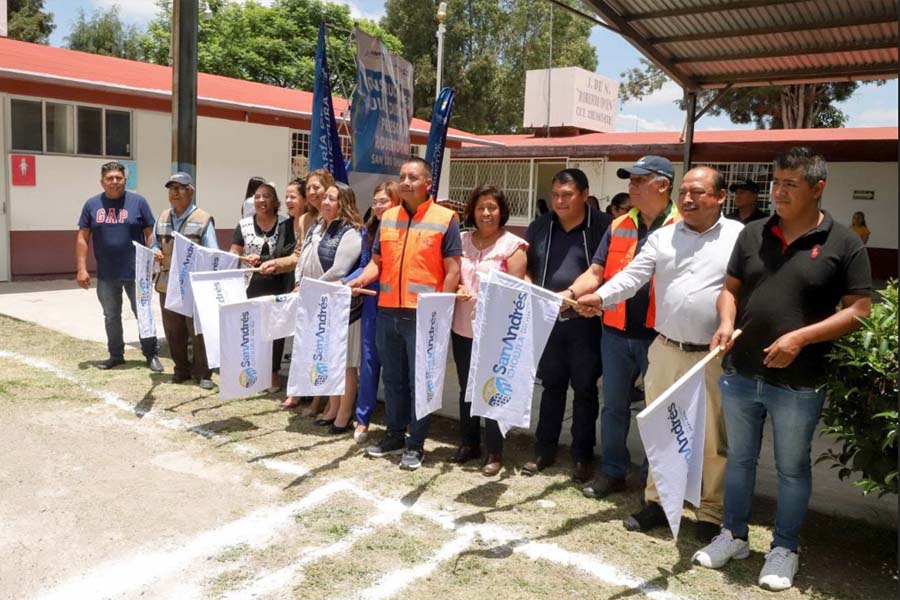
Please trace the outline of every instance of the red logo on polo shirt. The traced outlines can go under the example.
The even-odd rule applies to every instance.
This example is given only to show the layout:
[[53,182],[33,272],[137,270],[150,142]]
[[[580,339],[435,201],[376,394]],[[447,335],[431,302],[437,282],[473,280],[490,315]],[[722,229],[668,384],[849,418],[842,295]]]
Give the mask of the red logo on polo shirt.
[[818,257],[820,245],[816,245],[812,248],[811,253],[811,258],[814,259]]

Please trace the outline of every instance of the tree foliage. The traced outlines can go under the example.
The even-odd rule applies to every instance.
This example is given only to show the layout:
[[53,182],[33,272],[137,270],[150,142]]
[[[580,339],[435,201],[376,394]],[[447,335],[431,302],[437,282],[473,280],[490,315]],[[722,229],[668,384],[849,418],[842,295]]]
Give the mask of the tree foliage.
[[[521,130],[524,105],[525,71],[547,68],[549,57],[551,4],[543,0],[449,0],[445,35],[442,86],[451,86],[455,91],[453,126],[477,133],[507,133]],[[437,49],[436,28],[437,0],[385,0],[386,13],[380,24],[384,29],[399,38],[403,46],[403,55],[415,68],[414,112],[417,117],[429,119],[435,98]],[[557,8],[553,12],[553,66],[578,66],[593,71],[597,65],[595,52],[589,41],[590,23]]]
[[[325,3],[315,0],[276,0],[270,7],[252,1],[209,0],[214,16],[211,20],[199,20],[198,61],[199,71],[273,85],[308,90],[312,90],[314,79],[314,60],[318,27],[321,20],[326,20],[329,64],[334,75],[333,90],[338,95],[349,94],[356,77],[355,44],[350,37],[354,22],[346,5]],[[145,59],[158,64],[169,64],[171,28],[171,1],[161,0],[158,4],[160,9],[157,18],[150,23],[142,48]],[[362,20],[357,23],[363,30],[380,39],[393,51],[400,50],[400,42],[371,21]]]
[[[733,88],[724,93],[707,113],[713,115],[726,114],[734,123],[753,124],[759,129],[825,128],[845,126],[848,116],[834,105],[849,98],[858,88],[859,82],[835,82],[833,83],[803,84],[776,86]],[[621,73],[620,101],[639,100],[660,89],[669,79],[657,66],[645,59],[641,59],[642,66]],[[710,102],[719,92],[711,90],[698,94],[698,103],[703,106]],[[682,109],[683,101],[676,101]]]
[[65,39],[69,48],[74,50],[135,60],[142,59],[142,33],[134,26],[124,24],[119,15],[119,7],[115,4],[110,10],[96,10],[88,19],[83,10],[79,10],[79,15],[70,33]]
[[53,14],[45,11],[44,6],[44,0],[7,0],[7,14],[8,38],[17,40],[43,44],[49,43],[49,37],[55,28],[53,21]]
[[897,280],[892,280],[880,294],[881,301],[873,305],[870,317],[862,320],[862,328],[836,341],[826,367],[828,377],[829,397],[821,415],[824,425],[822,433],[836,437],[840,451],[828,450],[816,462],[830,461],[842,480],[858,472],[861,478],[854,484],[865,494],[875,492],[881,495],[898,493],[898,447],[897,442],[898,420],[897,402],[898,388],[898,298]]

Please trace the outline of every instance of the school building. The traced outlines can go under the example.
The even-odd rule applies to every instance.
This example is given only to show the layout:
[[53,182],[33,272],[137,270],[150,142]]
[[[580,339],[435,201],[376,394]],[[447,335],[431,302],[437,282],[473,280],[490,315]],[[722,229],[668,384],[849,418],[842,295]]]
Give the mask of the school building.
[[[169,204],[163,184],[171,172],[171,68],[0,38],[0,158],[4,167],[0,171],[0,280],[73,276],[75,232],[82,205],[87,198],[100,192],[100,165],[117,159],[128,166],[128,189],[146,196],[155,215]],[[292,177],[307,173],[312,93],[200,73],[198,79],[198,114],[196,196],[198,204],[215,216],[220,245],[228,248],[249,177],[258,175],[277,182],[281,190]],[[412,152],[423,156],[431,123],[414,118],[410,126]],[[459,148],[463,142],[480,143],[479,137],[451,128],[446,139],[448,149]],[[349,115],[341,128],[345,158],[350,156]],[[348,101],[334,97],[336,115],[348,114]],[[445,176],[442,186],[445,191],[450,179]]]
[[[770,211],[769,191],[772,178],[772,157],[794,145],[809,145],[823,155],[828,163],[828,180],[821,205],[840,222],[848,225],[853,212],[862,211],[872,232],[868,245],[874,278],[882,280],[898,275],[898,127],[869,128],[697,131],[694,135],[692,165],[712,165],[724,173],[728,185],[750,178],[760,184],[759,204],[764,211]],[[676,175],[675,190],[681,182],[684,146],[679,132],[592,132],[561,129],[562,134],[549,137],[537,134],[479,136],[485,140],[501,142],[503,146],[479,146],[468,144],[453,152],[451,163],[450,198],[461,202],[476,184],[491,182],[503,188],[511,204],[510,225],[524,227],[535,217],[538,198],[549,202],[552,175],[562,168],[577,167],[586,172],[591,185],[591,193],[599,199],[602,209],[615,193],[627,191],[627,181],[618,179],[615,171],[648,154],[664,155],[674,163]],[[729,194],[725,209],[730,211],[733,194]]]
[[[119,160],[128,166],[128,188],[145,196],[156,214],[169,204],[162,184],[171,172],[171,68],[0,38],[0,154],[0,280],[59,277],[74,275],[74,243],[77,220],[84,200],[99,192],[99,166],[110,160]],[[214,215],[221,245],[227,247],[238,218],[247,179],[258,174],[283,186],[292,176],[306,174],[312,101],[311,93],[206,74],[198,74],[197,203]],[[809,144],[829,161],[829,178],[822,205],[841,222],[848,223],[853,212],[863,210],[872,233],[868,246],[874,274],[878,280],[897,275],[898,131],[896,127],[793,130],[697,131],[694,138],[693,163],[714,165],[724,172],[729,183],[751,177],[761,185],[761,206],[767,210],[772,156],[794,144]],[[537,199],[550,199],[550,180],[556,171],[570,165],[584,169],[602,206],[626,185],[614,172],[648,153],[670,157],[680,177],[684,146],[678,132],[592,132],[584,128],[564,127],[551,130],[552,134],[476,135],[455,129],[449,130],[439,198],[461,203],[475,186],[491,182],[505,190],[511,205],[510,226],[521,231],[536,214]],[[423,155],[430,123],[414,118],[409,128],[413,153]],[[341,127],[345,157],[350,155],[349,117]],[[334,98],[337,115],[347,113],[348,101]]]

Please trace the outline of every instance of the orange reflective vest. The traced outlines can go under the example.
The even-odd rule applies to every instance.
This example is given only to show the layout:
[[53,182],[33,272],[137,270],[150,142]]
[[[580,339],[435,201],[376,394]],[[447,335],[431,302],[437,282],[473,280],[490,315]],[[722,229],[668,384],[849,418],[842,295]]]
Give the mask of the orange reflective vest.
[[[617,273],[630,263],[636,254],[639,234],[638,227],[638,221],[640,214],[638,208],[632,208],[629,212],[615,219],[610,226],[610,244],[604,270],[604,281],[608,281]],[[604,306],[603,321],[605,325],[621,330],[626,328],[626,300],[612,306]],[[649,328],[653,328],[655,321],[655,298],[654,279],[651,280],[648,309],[644,325]],[[668,226],[682,219],[674,202],[662,226]]]
[[456,215],[454,211],[438,205],[430,199],[420,205],[410,221],[408,211],[401,205],[388,209],[383,215],[379,230],[381,264],[379,306],[387,308],[416,308],[418,293],[430,293],[442,291],[445,274],[442,249],[443,238]]

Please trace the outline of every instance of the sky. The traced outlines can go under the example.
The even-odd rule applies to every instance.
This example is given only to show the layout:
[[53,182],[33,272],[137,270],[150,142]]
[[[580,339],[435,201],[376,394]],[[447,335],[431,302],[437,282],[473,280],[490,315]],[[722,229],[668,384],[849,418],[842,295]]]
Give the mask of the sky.
[[[617,120],[617,129],[621,131],[681,131],[685,115],[674,102],[683,94],[677,84],[669,82],[662,89],[640,101],[633,101],[622,105]],[[96,9],[106,9],[118,3],[121,17],[128,23],[143,27],[157,14],[154,0],[45,0],[45,8],[53,14],[57,27],[51,38],[51,45],[64,46],[66,37],[77,17],[80,8],[89,15]],[[894,78],[881,87],[873,84],[862,85],[850,99],[838,106],[849,116],[848,127],[898,126],[898,81]],[[640,53],[623,38],[600,27],[594,27],[590,39],[596,49],[598,61],[597,73],[616,80],[620,80],[620,73],[632,67],[639,66]],[[384,0],[345,0],[353,16],[378,20],[384,13]],[[754,126],[733,124],[726,116],[714,117],[706,115],[696,123],[696,130],[748,129]]]

